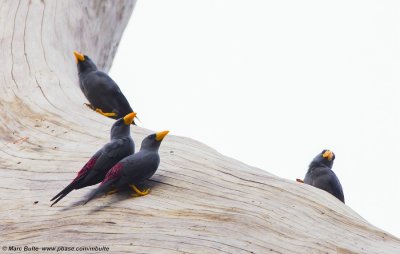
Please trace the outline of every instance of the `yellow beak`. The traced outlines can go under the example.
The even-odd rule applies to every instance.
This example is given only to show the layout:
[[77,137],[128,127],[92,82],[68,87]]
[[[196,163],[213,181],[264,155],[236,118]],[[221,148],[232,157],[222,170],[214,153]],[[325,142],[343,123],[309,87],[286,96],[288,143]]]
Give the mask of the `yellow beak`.
[[81,62],[85,60],[85,59],[84,55],[77,51],[75,51],[73,52],[76,59],[76,63],[78,63],[80,60]]
[[329,150],[325,151],[323,155],[322,154],[323,158],[327,158],[330,162],[332,160],[333,156],[333,152]]
[[162,141],[163,139],[169,132],[167,129],[166,131],[164,131],[156,133],[156,140],[158,141]]
[[133,112],[128,114],[124,117],[124,122],[126,125],[130,125],[133,121],[137,114],[138,113]]

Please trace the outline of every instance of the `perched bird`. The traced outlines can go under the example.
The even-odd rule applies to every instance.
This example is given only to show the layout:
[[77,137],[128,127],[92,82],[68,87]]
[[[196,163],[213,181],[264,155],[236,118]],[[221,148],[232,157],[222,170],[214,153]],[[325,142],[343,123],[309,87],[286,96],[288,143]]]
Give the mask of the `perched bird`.
[[75,189],[79,189],[99,183],[103,180],[108,171],[118,162],[122,159],[134,153],[134,143],[130,135],[130,126],[137,113],[132,112],[116,121],[111,128],[111,140],[95,153],[91,158],[78,173],[74,180],[59,193],[51,199],[51,201],[55,200],[51,206],[55,204],[73,190]]
[[130,186],[135,193],[140,196],[148,195],[150,189],[140,191],[136,186],[136,185],[153,176],[159,166],[160,160],[158,152],[161,142],[165,136],[170,132],[168,131],[163,131],[147,136],[142,142],[140,151],[125,158],[118,162],[107,174],[101,184],[90,196],[84,204],[88,202],[98,194],[104,193],[114,188],[114,190],[108,193],[113,193],[122,188]]
[[103,115],[114,119],[118,119],[132,112],[133,111],[128,101],[121,91],[117,84],[105,73],[99,70],[89,57],[74,50],[78,70],[80,86],[81,89],[90,104],[85,104],[97,112]]
[[305,183],[326,191],[330,193],[344,203],[345,202],[342,187],[339,180],[335,174],[332,170],[333,162],[335,158],[335,154],[329,150],[324,150],[316,156],[310,164],[307,172],[305,176],[304,181],[297,179],[298,182],[303,182]]

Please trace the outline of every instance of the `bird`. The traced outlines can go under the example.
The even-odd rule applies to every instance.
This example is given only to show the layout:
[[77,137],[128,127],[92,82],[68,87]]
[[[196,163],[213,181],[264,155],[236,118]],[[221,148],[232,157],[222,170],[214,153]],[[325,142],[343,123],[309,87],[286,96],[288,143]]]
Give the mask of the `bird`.
[[302,182],[323,190],[328,192],[337,198],[344,203],[345,203],[344,195],[341,183],[336,175],[332,170],[333,163],[335,158],[335,154],[332,151],[325,149],[313,159],[305,176],[304,180],[296,179],[298,182]]
[[110,141],[107,143],[93,155],[77,174],[70,184],[65,187],[64,189],[51,199],[51,201],[56,200],[50,205],[52,206],[63,198],[73,190],[82,188],[100,183],[104,178],[107,172],[118,162],[122,159],[134,153],[134,142],[130,134],[130,126],[137,113],[133,112],[114,122],[110,132]]
[[[103,115],[114,119],[118,119],[132,112],[133,111],[128,101],[114,80],[107,74],[99,70],[93,61],[88,56],[74,50],[74,55],[76,60],[78,71],[80,88],[90,104],[85,104],[95,111]],[[134,120],[132,124],[135,124]]]
[[160,161],[160,157],[158,153],[159,148],[162,141],[169,131],[162,131],[148,136],[142,140],[140,151],[124,158],[111,168],[98,188],[91,194],[84,204],[88,203],[92,199],[99,194],[106,193],[111,194],[125,187],[130,187],[135,192],[133,196],[144,196],[150,193],[150,188],[143,191],[139,190],[136,185],[152,177],[158,168]]

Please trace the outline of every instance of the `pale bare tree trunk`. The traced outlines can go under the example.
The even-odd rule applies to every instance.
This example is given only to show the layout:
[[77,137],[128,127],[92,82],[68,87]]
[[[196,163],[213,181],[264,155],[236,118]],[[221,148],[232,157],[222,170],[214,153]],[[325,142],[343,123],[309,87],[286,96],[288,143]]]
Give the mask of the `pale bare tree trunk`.
[[[72,51],[76,49],[90,55],[104,71],[109,69],[123,30],[133,9],[135,1],[123,0],[108,1],[37,0],[2,1],[0,8],[0,73],[1,95],[0,194],[0,249],[3,253],[10,246],[22,247],[26,245],[39,247],[54,246],[83,247],[106,246],[113,253],[269,253],[400,253],[400,240],[369,224],[352,210],[328,194],[312,187],[285,180],[222,155],[202,144],[187,138],[168,136],[161,146],[161,166],[149,184],[153,187],[151,195],[133,199],[126,193],[99,198],[84,206],[79,205],[91,188],[74,191],[54,207],[50,208],[50,198],[63,188],[94,152],[108,140],[110,127],[113,121],[96,114],[83,105],[86,100],[79,89],[76,66]],[[151,132],[135,126],[132,133],[138,149],[143,136]],[[78,250],[75,253],[96,252]],[[40,251],[37,253],[49,253],[57,251]]]

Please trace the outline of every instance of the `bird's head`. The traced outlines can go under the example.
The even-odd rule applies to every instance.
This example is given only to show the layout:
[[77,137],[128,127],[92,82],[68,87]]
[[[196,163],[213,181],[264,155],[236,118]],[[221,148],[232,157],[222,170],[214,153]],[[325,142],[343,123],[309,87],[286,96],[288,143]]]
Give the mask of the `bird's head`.
[[169,132],[167,129],[166,131],[158,132],[154,134],[152,134],[148,136],[144,139],[143,140],[141,145],[141,149],[148,150],[158,151],[159,147],[161,143],[164,138]]
[[326,166],[330,168],[332,168],[334,159],[335,159],[335,154],[331,151],[326,149],[324,150],[314,158],[310,165],[310,167],[321,166]]
[[79,73],[82,73],[86,71],[93,70],[97,70],[97,66],[94,63],[88,56],[81,53],[77,51],[75,51],[73,52],[75,57]]
[[112,125],[111,132],[111,139],[120,138],[125,137],[130,135],[130,126],[136,116],[136,112],[132,112],[121,118],[115,121],[116,122]]

